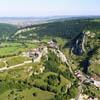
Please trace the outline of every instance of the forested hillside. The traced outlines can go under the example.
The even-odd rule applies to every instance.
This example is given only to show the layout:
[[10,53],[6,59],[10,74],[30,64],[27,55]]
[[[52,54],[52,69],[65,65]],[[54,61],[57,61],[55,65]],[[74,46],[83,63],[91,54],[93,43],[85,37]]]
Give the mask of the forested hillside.
[[0,39],[5,39],[11,35],[12,34],[16,32],[17,31],[17,27],[13,25],[6,24],[0,23]]
[[[80,20],[76,19],[78,20],[71,20],[61,21],[57,22],[59,21],[43,24],[29,26],[25,28],[23,28],[27,30],[23,31],[19,32],[21,33],[15,35],[16,38],[25,36],[27,39],[33,36],[33,37],[35,36],[36,38],[36,36],[40,37],[49,36],[57,37],[58,35],[58,37],[69,38],[71,39],[80,33],[86,30],[93,30],[95,32],[99,30],[100,30],[100,23],[97,22],[92,20],[86,19]],[[22,30],[23,30],[23,29],[19,29]]]

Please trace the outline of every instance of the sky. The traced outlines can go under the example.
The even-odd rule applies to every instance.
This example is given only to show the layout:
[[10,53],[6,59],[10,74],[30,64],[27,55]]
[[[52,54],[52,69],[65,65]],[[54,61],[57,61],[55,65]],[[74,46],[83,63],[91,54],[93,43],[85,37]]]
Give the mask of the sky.
[[85,16],[90,15],[100,15],[100,0],[0,0],[0,17],[40,17],[51,16],[55,16],[72,15],[80,16],[83,15]]

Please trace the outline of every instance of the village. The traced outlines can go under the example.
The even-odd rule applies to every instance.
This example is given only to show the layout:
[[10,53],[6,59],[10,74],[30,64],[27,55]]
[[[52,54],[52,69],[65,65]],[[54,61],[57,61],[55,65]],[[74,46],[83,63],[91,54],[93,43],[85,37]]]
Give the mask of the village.
[[[72,67],[71,69],[71,64],[70,62],[63,53],[59,50],[59,46],[58,46],[56,41],[50,40],[52,41],[47,42],[47,45],[43,46],[45,45],[43,45],[37,48],[31,49],[25,52],[23,52],[22,51],[21,56],[29,58],[31,60],[25,61],[22,63],[16,65],[10,66],[8,68],[8,66],[0,68],[0,72],[4,72],[3,71],[11,69],[22,66],[23,65],[31,63],[39,63],[41,61],[42,57],[46,57],[47,61],[48,59],[48,50],[50,50],[55,53],[55,56],[56,54],[58,58],[59,57],[62,62],[66,63],[67,67],[68,66],[71,73],[81,81],[79,82],[85,83],[89,83],[94,85],[98,88],[100,89],[100,81],[96,81],[94,78],[87,76],[85,76],[82,72],[77,70],[78,71],[73,72]],[[39,75],[41,72],[42,74],[45,69],[45,67],[43,66],[38,70],[40,70],[38,74],[38,72],[34,72],[35,75]]]

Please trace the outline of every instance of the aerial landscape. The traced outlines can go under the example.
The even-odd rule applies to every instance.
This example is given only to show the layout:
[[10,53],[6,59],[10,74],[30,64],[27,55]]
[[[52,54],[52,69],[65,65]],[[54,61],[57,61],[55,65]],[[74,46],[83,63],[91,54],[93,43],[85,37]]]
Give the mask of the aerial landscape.
[[[9,2],[9,0],[0,1],[0,43],[0,100],[100,100],[100,12],[99,1],[93,1],[93,3],[89,0],[87,3],[81,0],[78,0],[78,4],[73,4],[73,0],[69,0],[71,1],[65,0],[59,1],[57,6],[57,0],[53,1],[48,1],[44,0],[40,4],[40,0],[35,1],[29,0],[23,1],[17,0]],[[91,2],[88,8],[87,5]],[[75,9],[70,7],[75,6]],[[56,10],[55,4],[58,8]],[[20,8],[15,8],[18,6]]]

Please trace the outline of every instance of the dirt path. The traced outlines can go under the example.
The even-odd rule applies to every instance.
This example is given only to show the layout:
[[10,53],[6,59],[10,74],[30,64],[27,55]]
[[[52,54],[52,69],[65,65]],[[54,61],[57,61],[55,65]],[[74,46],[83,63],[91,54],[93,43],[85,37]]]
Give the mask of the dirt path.
[[51,49],[57,56],[58,57],[60,58],[62,62],[66,63],[66,66],[68,66],[69,70],[73,76],[73,78],[74,76],[75,78],[74,73],[71,66],[72,66],[70,62],[66,57],[64,53],[58,49],[59,50]]
[[75,100],[79,100],[80,96],[82,93],[82,82],[79,82],[78,91],[78,93],[75,99]]
[[6,67],[0,68],[0,72],[11,69],[18,67],[23,66],[26,64],[32,63],[32,61],[26,61],[23,63],[19,64],[8,67]]

